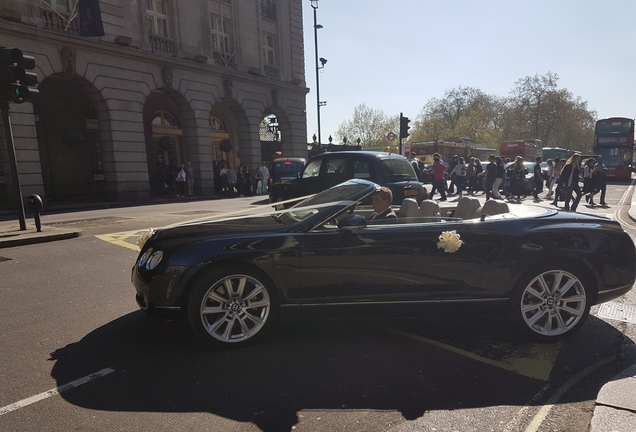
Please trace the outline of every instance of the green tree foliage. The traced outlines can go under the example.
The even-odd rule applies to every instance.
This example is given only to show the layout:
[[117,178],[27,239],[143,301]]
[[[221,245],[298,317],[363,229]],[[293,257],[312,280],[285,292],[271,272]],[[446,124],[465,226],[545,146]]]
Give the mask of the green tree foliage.
[[[559,76],[551,71],[543,75],[527,76],[516,81],[508,97],[490,96],[479,89],[461,86],[446,91],[443,97],[430,99],[423,107],[420,113],[411,123],[409,141],[414,142],[441,140],[453,137],[474,139],[480,145],[498,149],[500,142],[519,139],[540,139],[544,147],[562,147],[587,153],[591,151],[596,113],[588,108],[587,103],[566,89],[558,87]],[[383,146],[392,144],[386,138],[387,132],[399,133],[399,115],[388,116],[382,111],[361,104],[355,108],[353,118],[342,123],[336,132],[337,142],[345,136],[353,143],[359,136],[364,146]]]
[[506,138],[511,140],[513,136],[520,138],[539,138],[546,147],[561,147],[583,151],[590,151],[593,138],[593,131],[596,112],[588,110],[586,102],[574,97],[570,91],[558,88],[559,76],[551,71],[544,75],[529,76],[518,80],[510,94],[509,130],[505,131]]
[[561,147],[587,152],[591,150],[596,112],[588,109],[587,103],[567,90],[558,88],[559,76],[549,71],[546,75],[529,76],[518,80],[507,98],[484,94],[481,90],[469,87],[460,87],[445,91],[444,97],[430,99],[424,106],[415,121],[412,128],[411,140],[416,142],[446,139],[452,137],[465,137],[473,139],[480,144],[494,148],[498,148],[500,142],[516,139],[541,139],[544,146]]
[[399,131],[399,115],[391,116],[386,115],[382,110],[371,108],[364,103],[355,107],[352,119],[342,122],[335,133],[336,141],[342,142],[343,138],[347,137],[348,143],[354,144],[359,137],[362,146],[369,147],[384,146],[394,144],[387,140],[386,135],[392,131],[397,135]]
[[412,141],[427,141],[444,139],[450,137],[464,137],[471,138],[483,144],[493,143],[500,138],[501,133],[497,125],[501,123],[501,109],[502,101],[497,97],[488,95],[475,88],[462,86],[446,91],[444,97],[431,99],[426,103],[415,122],[412,137]]

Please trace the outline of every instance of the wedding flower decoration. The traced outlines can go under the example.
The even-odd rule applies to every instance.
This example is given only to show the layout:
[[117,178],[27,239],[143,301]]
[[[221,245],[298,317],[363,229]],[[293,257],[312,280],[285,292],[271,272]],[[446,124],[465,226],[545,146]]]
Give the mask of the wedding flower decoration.
[[437,244],[438,249],[443,249],[447,253],[454,253],[462,246],[463,242],[460,238],[460,234],[459,236],[454,229],[453,231],[447,231],[443,232],[439,237],[439,241]]

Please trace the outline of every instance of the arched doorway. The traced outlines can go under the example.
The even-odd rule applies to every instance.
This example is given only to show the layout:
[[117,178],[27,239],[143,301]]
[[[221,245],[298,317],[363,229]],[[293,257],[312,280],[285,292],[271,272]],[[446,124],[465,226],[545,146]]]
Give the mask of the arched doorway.
[[63,75],[53,75],[44,80],[39,87],[40,95],[39,100],[34,106],[35,122],[45,194],[48,199],[57,198],[65,199],[72,197],[85,199],[91,196],[95,197],[105,191],[102,157],[96,108],[86,89],[87,83],[83,83],[81,78]]
[[174,192],[174,183],[178,167],[186,161],[186,155],[179,106],[171,97],[162,91],[154,91],[149,95],[144,107],[144,127],[146,138],[146,143],[150,189],[153,194],[165,194]]
[[271,161],[276,158],[282,156],[283,151],[281,139],[281,133],[276,115],[272,114],[267,114],[261,121],[259,125],[259,134],[261,145],[261,159],[264,161]]
[[150,153],[152,180],[151,188],[156,193],[172,192],[174,187],[174,179],[177,171],[181,164],[185,163],[185,159],[182,142],[183,133],[175,116],[166,111],[161,110],[154,113],[150,122],[152,135]]
[[225,122],[214,116],[210,116],[210,138],[213,151],[213,159],[219,162],[223,161],[227,162],[229,166],[235,167],[240,165],[240,159],[238,153],[238,148],[234,144],[231,138]]

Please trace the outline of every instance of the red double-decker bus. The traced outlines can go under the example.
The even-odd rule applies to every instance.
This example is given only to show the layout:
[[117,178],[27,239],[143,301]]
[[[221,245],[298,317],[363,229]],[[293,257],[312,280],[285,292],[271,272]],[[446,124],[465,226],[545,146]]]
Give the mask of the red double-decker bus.
[[603,157],[603,163],[607,166],[608,170],[607,176],[619,180],[630,180],[632,171],[632,162],[634,146],[634,120],[629,118],[615,117],[602,119],[596,122],[593,146],[593,153]]
[[518,140],[500,143],[500,153],[502,157],[507,157],[513,160],[518,156],[522,156],[526,161],[533,162],[538,157],[543,155],[541,144],[541,140],[535,139],[528,139],[524,140]]

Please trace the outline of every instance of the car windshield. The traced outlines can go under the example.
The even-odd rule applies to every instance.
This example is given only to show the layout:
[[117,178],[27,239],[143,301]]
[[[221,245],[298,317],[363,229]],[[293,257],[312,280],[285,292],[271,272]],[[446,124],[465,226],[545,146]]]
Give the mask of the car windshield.
[[[339,203],[346,204],[346,200],[359,199],[361,194],[368,189],[369,193],[375,189],[371,189],[372,183],[357,183],[352,181],[346,182],[321,192],[296,204],[292,209],[277,216],[284,224],[293,224],[305,220],[318,213],[321,208],[328,207],[330,203],[335,205]],[[363,193],[362,197],[367,195]]]
[[403,159],[391,158],[383,159],[382,158],[382,162],[389,176],[391,182],[395,182],[399,181],[410,180],[416,181],[417,179],[415,173],[411,164],[407,160]]

